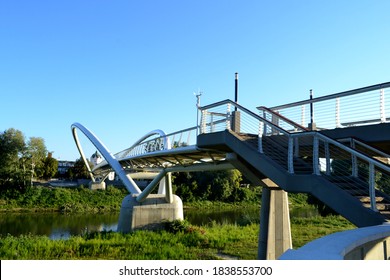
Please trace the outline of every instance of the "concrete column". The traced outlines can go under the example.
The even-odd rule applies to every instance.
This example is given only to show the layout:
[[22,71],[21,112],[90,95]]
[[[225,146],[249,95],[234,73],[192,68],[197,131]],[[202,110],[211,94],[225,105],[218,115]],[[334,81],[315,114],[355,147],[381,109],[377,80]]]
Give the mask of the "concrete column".
[[269,179],[263,180],[263,182],[268,186],[263,188],[260,223],[258,258],[260,259],[275,260],[288,249],[292,249],[292,243],[289,212],[288,197],[286,192],[281,189]]

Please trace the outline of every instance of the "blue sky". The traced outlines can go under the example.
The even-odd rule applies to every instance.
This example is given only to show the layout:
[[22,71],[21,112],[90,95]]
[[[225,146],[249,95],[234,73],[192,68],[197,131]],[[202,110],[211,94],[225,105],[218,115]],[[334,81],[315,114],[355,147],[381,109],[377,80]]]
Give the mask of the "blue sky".
[[389,81],[390,41],[390,1],[347,1],[337,0],[285,1],[279,0],[236,1],[204,0],[188,1],[60,0],[56,1],[48,0],[0,0],[0,132],[12,127],[20,130],[28,137],[43,137],[49,151],[54,151],[54,157],[63,160],[76,160],[79,156],[70,131],[71,123],[79,122],[94,132],[113,153],[131,146],[141,136],[154,129],[162,129],[168,133],[193,126],[196,120],[196,99],[192,92],[203,91],[200,104],[204,105],[225,99],[234,99],[234,73],[239,72],[239,102],[253,111],[258,105],[273,106],[309,98],[309,89],[314,90],[314,97]]

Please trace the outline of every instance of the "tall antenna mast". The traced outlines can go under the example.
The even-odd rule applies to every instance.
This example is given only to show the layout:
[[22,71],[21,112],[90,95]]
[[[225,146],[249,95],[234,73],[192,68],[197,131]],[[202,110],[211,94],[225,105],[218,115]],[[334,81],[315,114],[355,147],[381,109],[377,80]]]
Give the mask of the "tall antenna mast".
[[199,121],[199,117],[200,101],[200,96],[202,95],[202,91],[200,91],[199,88],[197,93],[194,92],[195,97],[196,95],[197,101],[196,105],[197,109],[197,115],[196,124],[196,128],[197,136],[199,133],[199,126],[200,128]]

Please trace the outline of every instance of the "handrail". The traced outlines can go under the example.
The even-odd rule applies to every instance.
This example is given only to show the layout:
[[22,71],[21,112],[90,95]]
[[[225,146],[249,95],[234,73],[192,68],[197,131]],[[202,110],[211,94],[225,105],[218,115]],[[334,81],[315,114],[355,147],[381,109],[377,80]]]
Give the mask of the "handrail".
[[377,160],[370,157],[370,156],[366,155],[363,153],[345,145],[336,140],[325,135],[317,131],[307,131],[309,132],[305,132],[298,134],[290,134],[290,137],[301,137],[306,135],[315,136],[329,143],[334,145],[343,150],[351,154],[352,155],[357,157],[374,165],[387,172],[390,172],[390,166],[387,165]]
[[332,129],[341,127],[356,126],[370,124],[390,122],[389,113],[390,101],[389,97],[390,93],[390,82],[379,84],[360,88],[309,99],[304,100],[287,104],[270,107],[268,108],[304,126],[308,125],[314,128],[321,129]]
[[350,137],[348,138],[338,139],[339,142],[348,141],[350,141],[351,145],[357,144],[379,155],[385,158],[386,158],[390,159],[390,155],[376,148],[375,148],[361,140],[355,137]]
[[[124,159],[130,155],[133,151],[140,147],[147,146],[149,142],[150,143],[158,142],[158,140],[162,140],[163,145],[161,148],[165,150],[166,149],[174,149],[182,146],[180,142],[178,146],[173,146],[174,142],[170,140],[170,137],[186,133],[191,133],[191,131],[195,131],[197,129],[197,125],[189,128],[180,130],[172,133],[166,134],[159,130],[155,130],[149,133],[142,137],[129,148],[119,152],[114,155],[118,160],[120,160]],[[160,136],[152,138],[149,137],[152,136],[156,134],[160,134]],[[142,153],[137,153],[137,155],[144,154],[144,150]],[[190,143],[184,142],[186,145],[190,145]],[[157,150],[161,150],[162,149],[157,149]],[[174,137],[173,138],[175,141]],[[146,140],[148,141],[143,141]]]
[[287,123],[302,130],[303,131],[309,131],[309,129],[301,125],[286,117],[282,115],[275,111],[274,111],[267,107],[263,106],[256,107],[260,112],[261,110],[266,111],[271,114],[276,116],[280,119],[281,119]]
[[289,134],[290,133],[286,130],[278,126],[266,119],[260,116],[244,107],[233,101],[229,99],[225,99],[225,100],[213,103],[214,104],[207,105],[199,108],[202,112],[215,107],[227,104],[231,104],[235,107],[238,108],[253,117],[265,123],[270,126],[274,129],[280,131],[280,132]]
[[381,89],[389,88],[390,86],[390,82],[385,82],[387,83],[382,83],[370,86],[360,88],[341,92],[323,96],[315,98],[286,104],[272,107],[269,108],[272,110],[279,110],[292,107],[314,103],[333,99],[348,96],[357,94],[376,90]]

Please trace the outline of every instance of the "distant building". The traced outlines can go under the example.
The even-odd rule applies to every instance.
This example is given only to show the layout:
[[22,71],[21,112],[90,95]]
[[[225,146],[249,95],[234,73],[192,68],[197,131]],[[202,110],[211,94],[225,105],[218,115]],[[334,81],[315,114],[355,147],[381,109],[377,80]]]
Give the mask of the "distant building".
[[101,155],[96,151],[90,158],[91,163],[92,161],[93,166],[95,166],[102,162],[102,160],[103,160]]
[[65,175],[67,173],[68,169],[74,166],[75,162],[73,161],[64,161],[58,160],[58,174],[61,175]]

